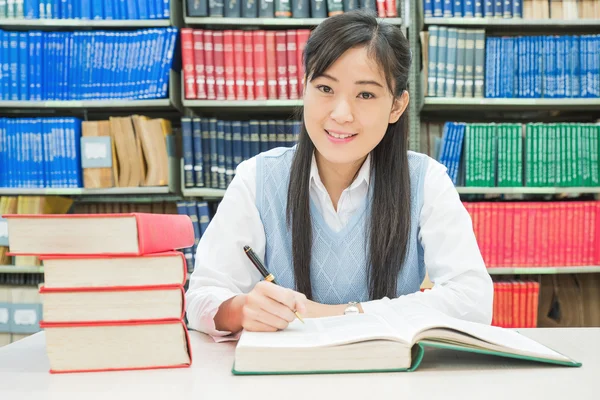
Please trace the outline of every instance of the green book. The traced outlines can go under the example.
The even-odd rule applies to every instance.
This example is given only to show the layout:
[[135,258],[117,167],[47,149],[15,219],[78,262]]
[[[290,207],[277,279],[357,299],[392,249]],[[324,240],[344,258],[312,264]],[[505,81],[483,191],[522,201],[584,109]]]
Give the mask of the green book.
[[457,319],[429,307],[420,306],[395,309],[387,314],[363,314],[305,319],[303,323],[296,319],[286,329],[273,332],[257,332],[243,331],[236,346],[232,371],[235,375],[305,374],[415,371],[423,361],[423,355],[427,348],[440,348],[456,350],[459,358],[461,352],[478,353],[578,368],[582,364],[543,345],[513,330]]
[[509,175],[508,169],[510,164],[508,158],[509,157],[508,144],[506,133],[506,129],[504,124],[499,124],[497,128],[497,141],[498,145],[497,160],[498,171],[497,178],[497,187],[506,187],[510,186],[508,175]]
[[553,187],[556,186],[556,168],[557,164],[556,159],[557,159],[556,150],[556,132],[555,125],[551,124],[547,124],[546,126],[548,138],[548,164],[547,168],[548,174],[548,185]]
[[515,124],[513,130],[514,136],[513,140],[513,144],[515,147],[514,155],[518,158],[515,164],[514,186],[523,186],[523,126],[520,124]]
[[533,143],[532,124],[526,124],[525,141],[526,156],[525,157],[525,186],[532,187],[533,162],[532,157],[532,147]]
[[598,147],[599,143],[598,136],[600,133],[600,126],[591,126],[587,129],[589,129],[590,137],[590,145],[591,149],[590,153],[591,165],[591,176],[590,181],[592,186],[597,186],[600,184],[599,179],[599,174],[600,170],[599,165],[599,154]]

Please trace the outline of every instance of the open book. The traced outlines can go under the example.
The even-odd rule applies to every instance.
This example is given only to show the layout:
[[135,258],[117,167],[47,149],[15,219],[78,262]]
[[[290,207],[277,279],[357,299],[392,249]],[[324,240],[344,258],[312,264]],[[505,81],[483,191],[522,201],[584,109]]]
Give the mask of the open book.
[[243,331],[235,351],[234,374],[262,374],[354,372],[413,371],[419,366],[426,346],[494,355],[576,367],[581,364],[515,331],[453,318],[425,306],[415,306],[400,310],[390,310],[385,315],[365,314],[314,319],[305,319],[305,325],[296,320],[289,325],[287,329],[271,333]]

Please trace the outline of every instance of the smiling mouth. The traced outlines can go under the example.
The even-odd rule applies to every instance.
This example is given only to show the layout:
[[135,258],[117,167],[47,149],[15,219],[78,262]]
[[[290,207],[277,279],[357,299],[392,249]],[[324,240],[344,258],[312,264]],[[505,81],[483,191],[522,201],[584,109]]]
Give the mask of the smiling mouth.
[[357,135],[358,134],[342,134],[333,132],[326,130],[324,131],[330,136],[337,139],[345,139],[353,137]]

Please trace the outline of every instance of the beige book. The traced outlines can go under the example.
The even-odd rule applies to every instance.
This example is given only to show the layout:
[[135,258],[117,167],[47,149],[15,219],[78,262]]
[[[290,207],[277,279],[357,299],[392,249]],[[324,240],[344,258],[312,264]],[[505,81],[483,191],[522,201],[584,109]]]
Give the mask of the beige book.
[[[85,168],[83,171],[83,177],[84,187],[89,189],[96,188],[109,188],[115,186],[113,170],[110,166],[105,168]],[[82,124],[82,137],[91,137],[110,136],[109,121],[84,121]]]
[[138,286],[171,285],[182,285],[186,280],[185,260],[180,252],[167,252],[136,257],[82,257],[78,256],[62,257],[42,257],[44,268],[44,287],[48,289],[56,288],[93,287]]
[[160,319],[182,319],[183,307],[183,292],[182,287],[146,290],[107,290],[103,288],[87,291],[68,291],[61,289],[48,289],[41,288],[44,321],[49,323],[58,322],[122,321]]
[[49,359],[51,372],[89,371],[168,367],[183,367],[191,365],[191,358],[186,329],[180,320],[169,323],[139,324],[131,324],[100,326],[54,327],[50,325],[44,326],[46,339],[46,351]]
[[533,8],[533,0],[523,0],[523,18],[526,19],[534,19]]
[[422,88],[422,93],[428,93],[428,72],[429,68],[428,67],[429,63],[428,61],[429,35],[429,31],[421,31],[419,35],[420,35],[421,50],[422,60],[421,81]]
[[123,186],[130,187],[139,187],[142,183],[142,175],[143,167],[140,165],[142,161],[142,156],[138,151],[138,145],[131,117],[121,117],[119,120],[121,128],[120,132],[123,136],[123,139],[127,148],[129,168],[129,178]]
[[549,0],[550,2],[550,11],[551,19],[556,20],[560,20],[564,19],[563,2],[565,0]]
[[573,20],[578,18],[578,5],[577,0],[563,0],[563,13],[564,19],[569,20]]
[[145,117],[135,116],[133,118],[136,127],[136,131],[140,138],[144,156],[146,163],[146,179],[143,186],[165,186],[169,184],[169,179],[168,156],[165,136],[171,133],[167,130],[169,125],[165,125],[162,119],[149,119]]

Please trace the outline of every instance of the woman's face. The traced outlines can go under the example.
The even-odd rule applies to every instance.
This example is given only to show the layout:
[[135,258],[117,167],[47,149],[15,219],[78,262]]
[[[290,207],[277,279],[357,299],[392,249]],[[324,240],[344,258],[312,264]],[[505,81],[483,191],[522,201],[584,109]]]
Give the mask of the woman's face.
[[343,164],[361,162],[384,137],[388,124],[396,122],[404,111],[408,103],[408,93],[395,100],[387,87],[384,73],[374,60],[370,59],[365,47],[357,47],[347,51],[320,76],[307,83],[304,95],[304,122],[309,135],[319,154],[329,162]]

